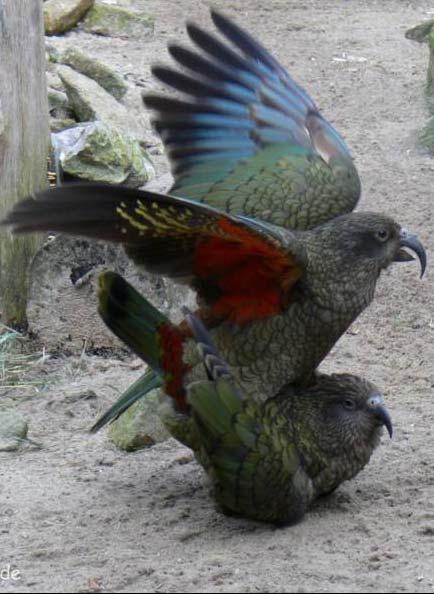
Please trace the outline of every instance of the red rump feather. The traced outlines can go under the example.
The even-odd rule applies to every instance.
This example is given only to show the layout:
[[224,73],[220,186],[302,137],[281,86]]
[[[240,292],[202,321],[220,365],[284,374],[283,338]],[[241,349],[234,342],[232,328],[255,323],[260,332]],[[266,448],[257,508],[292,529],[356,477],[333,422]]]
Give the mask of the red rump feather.
[[184,338],[179,329],[169,323],[164,323],[159,328],[159,333],[163,355],[162,360],[162,367],[164,370],[166,379],[164,387],[165,392],[175,400],[178,412],[187,412],[188,406],[186,398],[186,394],[183,383],[185,374],[191,368],[183,362],[183,344]]
[[259,235],[235,224],[222,217],[216,224],[223,233],[221,237],[217,236],[209,237],[199,244],[195,253],[193,269],[198,278],[218,290],[219,295],[211,305],[211,311],[214,315],[242,324],[280,313],[287,302],[287,294],[300,276],[301,272],[293,257]]

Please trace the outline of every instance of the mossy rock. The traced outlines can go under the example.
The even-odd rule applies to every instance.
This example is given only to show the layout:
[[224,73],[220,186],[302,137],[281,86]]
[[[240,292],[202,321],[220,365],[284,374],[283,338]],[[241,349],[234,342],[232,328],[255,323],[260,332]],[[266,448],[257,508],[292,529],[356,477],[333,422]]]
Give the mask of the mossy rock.
[[101,3],[96,3],[88,13],[84,22],[84,29],[88,32],[105,36],[118,37],[140,37],[152,35],[154,31],[154,18],[148,15],[141,13],[130,11],[124,8]]
[[46,59],[48,64],[55,64],[59,63],[60,59],[61,53],[55,46],[50,43],[46,43],[45,45],[46,55]]
[[75,47],[69,47],[60,54],[58,61],[71,67],[75,70],[87,76],[97,82],[103,88],[118,100],[124,96],[128,88],[126,83],[122,76],[117,73],[107,65],[83,52]]
[[84,16],[88,10],[92,7],[94,0],[47,0],[43,5],[45,33],[48,35],[58,35],[74,27]]
[[56,144],[60,150],[60,163],[64,172],[78,178],[91,181],[115,184],[122,184],[137,188],[144,185],[148,180],[154,176],[154,168],[145,151],[138,141],[101,122],[92,122],[75,128],[62,134],[56,135]]
[[94,80],[68,66],[62,64],[58,66],[58,74],[64,86],[69,102],[73,109],[77,120],[82,122],[101,121],[122,133],[141,141],[146,135],[145,130],[139,119],[131,114],[123,104],[119,103],[116,99]]
[[63,118],[51,117],[49,123],[51,132],[56,133],[64,131],[64,130],[79,126],[79,124],[74,119],[70,118]]
[[28,424],[21,416],[14,412],[0,412],[0,451],[14,451],[18,449],[27,438]]
[[133,451],[151,446],[159,442],[164,441],[170,437],[160,418],[159,412],[160,404],[159,390],[153,390],[145,397],[135,403],[120,417],[110,427],[109,434],[111,441],[119,448],[126,451]]

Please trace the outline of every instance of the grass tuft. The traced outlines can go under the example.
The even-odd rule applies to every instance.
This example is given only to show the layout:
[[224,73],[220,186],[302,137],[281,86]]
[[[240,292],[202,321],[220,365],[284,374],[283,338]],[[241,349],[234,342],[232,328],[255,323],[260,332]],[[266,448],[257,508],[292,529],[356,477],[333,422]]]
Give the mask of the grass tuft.
[[36,366],[41,366],[48,358],[44,351],[29,352],[28,339],[20,333],[0,323],[0,393],[7,390],[30,388],[37,392],[47,383],[45,379],[38,379],[26,378]]

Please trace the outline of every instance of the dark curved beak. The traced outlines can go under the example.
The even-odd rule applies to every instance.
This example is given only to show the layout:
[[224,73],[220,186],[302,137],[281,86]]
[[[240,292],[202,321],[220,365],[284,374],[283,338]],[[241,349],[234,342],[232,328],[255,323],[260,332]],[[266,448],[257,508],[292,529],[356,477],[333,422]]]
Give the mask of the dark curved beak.
[[393,432],[393,427],[391,418],[389,413],[385,407],[383,406],[377,406],[373,411],[376,416],[382,423],[386,428],[389,434],[390,438],[392,438]]
[[393,427],[391,418],[389,413],[385,406],[382,394],[378,392],[374,392],[369,395],[368,406],[371,412],[379,422],[380,424],[385,426],[389,434],[390,438],[392,438],[393,432]]
[[[407,248],[413,251],[417,256],[420,262],[421,268],[421,278],[423,277],[426,267],[427,259],[425,250],[422,244],[416,235],[409,232],[405,229],[402,228],[400,232],[400,248]],[[397,253],[394,261],[399,262],[405,262],[414,260],[413,256],[403,249],[399,249]]]

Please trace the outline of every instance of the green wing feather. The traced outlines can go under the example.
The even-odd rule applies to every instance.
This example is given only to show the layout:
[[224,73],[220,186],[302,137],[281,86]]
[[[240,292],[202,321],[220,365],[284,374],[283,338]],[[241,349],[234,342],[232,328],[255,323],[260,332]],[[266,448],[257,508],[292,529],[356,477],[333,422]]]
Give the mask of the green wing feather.
[[171,163],[175,181],[171,193],[205,203],[230,213],[250,216],[293,229],[308,229],[354,209],[360,195],[360,181],[349,151],[340,135],[322,116],[311,98],[289,75],[281,65],[250,35],[217,11],[211,9],[211,16],[224,41],[190,23],[187,31],[195,47],[191,50],[175,44],[168,47],[179,68],[157,66],[153,69],[154,75],[171,88],[183,93],[188,99],[173,99],[163,95],[147,95],[143,100],[155,113],[154,123],[161,136]]
[[221,208],[232,214],[241,214],[292,229],[309,229],[351,210],[356,204],[359,191],[359,182],[353,163],[339,156],[328,164],[320,157],[304,150],[297,150],[291,145],[279,145],[265,148],[258,154],[237,164],[216,182],[211,183],[197,182],[196,171],[185,177],[172,188],[172,193],[205,203],[216,208]]
[[283,416],[276,418],[265,408],[245,403],[231,380],[224,378],[217,381],[197,382],[189,386],[188,399],[192,409],[197,435],[196,448],[206,453],[208,472],[212,478],[216,500],[225,511],[263,521],[285,524],[293,523],[301,519],[311,498],[312,490],[311,482],[305,472],[295,444],[291,442],[291,426]]

